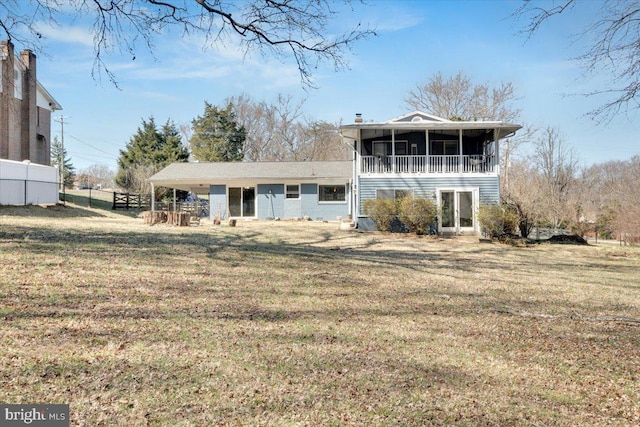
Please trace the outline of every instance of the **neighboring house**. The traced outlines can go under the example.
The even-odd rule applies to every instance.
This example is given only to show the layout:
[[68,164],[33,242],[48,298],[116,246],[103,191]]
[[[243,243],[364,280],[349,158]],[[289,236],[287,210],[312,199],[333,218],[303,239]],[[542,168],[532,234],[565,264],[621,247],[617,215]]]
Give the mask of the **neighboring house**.
[[29,50],[23,50],[19,57],[15,55],[12,43],[6,40],[0,42],[0,204],[26,205],[31,204],[55,204],[58,199],[58,173],[56,168],[50,166],[51,126],[51,113],[62,108],[36,79],[36,56]]
[[173,163],[148,179],[154,188],[159,186],[192,192],[197,195],[209,194],[210,217],[221,219],[235,218],[240,219],[299,218],[308,217],[314,220],[334,220],[347,217],[350,212],[351,191],[350,186],[353,165],[352,161],[316,161],[312,162],[224,162],[202,163]]
[[27,160],[42,165],[50,165],[51,127],[51,113],[57,110],[61,110],[61,106],[56,101],[37,80],[36,71],[36,56],[29,50],[21,51],[19,57],[14,54],[13,44],[9,41],[0,41],[0,159],[19,161]]
[[480,203],[498,203],[500,199],[500,168],[499,141],[514,134],[522,126],[496,121],[451,121],[416,111],[385,122],[364,122],[358,114],[355,123],[341,126],[340,133],[344,142],[354,149],[353,161],[292,162],[174,163],[149,179],[153,185],[209,194],[211,218],[295,218],[307,216],[313,219],[333,220],[352,217],[360,229],[375,229],[374,223],[363,213],[362,204],[369,199],[394,199],[407,195],[432,199],[438,206],[437,230],[441,233],[476,234],[480,232],[477,215]]
[[482,203],[497,203],[500,199],[500,169],[499,140],[513,135],[522,126],[495,121],[452,121],[417,111],[383,122],[364,122],[358,113],[355,123],[341,126],[340,132],[345,142],[353,146],[355,155],[353,203],[355,215],[359,228],[370,229],[375,226],[365,215],[362,209],[364,201],[370,199],[394,199],[408,194],[433,200],[438,206],[437,230],[442,233],[478,234],[480,229],[477,219],[478,206]]

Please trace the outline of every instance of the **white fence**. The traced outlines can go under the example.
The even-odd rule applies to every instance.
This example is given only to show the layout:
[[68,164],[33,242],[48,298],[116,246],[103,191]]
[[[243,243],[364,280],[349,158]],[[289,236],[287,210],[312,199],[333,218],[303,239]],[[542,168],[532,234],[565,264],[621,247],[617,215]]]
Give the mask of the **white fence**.
[[20,162],[0,159],[0,205],[56,204],[58,200],[58,169],[54,167],[26,162]]

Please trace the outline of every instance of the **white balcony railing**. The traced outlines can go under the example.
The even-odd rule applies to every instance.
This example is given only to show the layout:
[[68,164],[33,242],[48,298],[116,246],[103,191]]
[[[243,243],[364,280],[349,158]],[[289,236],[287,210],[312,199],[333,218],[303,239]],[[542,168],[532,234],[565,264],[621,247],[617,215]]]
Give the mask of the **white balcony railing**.
[[495,156],[475,155],[432,155],[428,156],[424,155],[399,155],[395,156],[360,156],[361,173],[481,173],[496,172],[496,167]]

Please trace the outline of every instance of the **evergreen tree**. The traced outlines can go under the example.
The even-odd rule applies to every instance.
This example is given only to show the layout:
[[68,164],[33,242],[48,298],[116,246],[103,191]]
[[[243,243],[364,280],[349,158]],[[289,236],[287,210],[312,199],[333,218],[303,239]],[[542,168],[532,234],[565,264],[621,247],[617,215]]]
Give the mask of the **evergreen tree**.
[[243,159],[243,145],[246,138],[246,132],[244,127],[239,125],[231,103],[227,104],[226,108],[219,108],[210,104],[205,101],[205,110],[203,116],[199,116],[192,121],[193,134],[190,140],[191,151],[195,159],[199,161],[209,162],[218,161],[239,161]]
[[72,187],[75,179],[75,169],[68,154],[66,149],[63,149],[62,142],[55,136],[51,145],[51,165],[60,168],[61,163],[63,166],[63,181],[65,187]]
[[187,161],[189,154],[186,148],[181,142],[180,133],[174,123],[170,120],[158,131],[154,118],[150,117],[148,121],[142,120],[142,126],[138,128],[137,133],[131,137],[124,150],[120,150],[120,156],[118,160],[118,171],[116,175],[116,184],[129,191],[138,192],[148,192],[149,188],[146,179],[170,163]]

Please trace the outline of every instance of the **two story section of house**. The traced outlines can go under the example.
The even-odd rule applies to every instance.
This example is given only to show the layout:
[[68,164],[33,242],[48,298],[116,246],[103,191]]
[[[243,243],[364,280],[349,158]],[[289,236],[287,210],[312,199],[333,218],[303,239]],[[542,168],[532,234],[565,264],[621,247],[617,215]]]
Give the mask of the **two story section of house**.
[[341,126],[340,133],[345,143],[352,145],[355,153],[352,191],[354,214],[360,229],[374,228],[372,221],[367,218],[362,209],[364,201],[369,199],[398,198],[407,195],[432,199],[438,206],[437,228],[439,233],[478,234],[480,230],[477,218],[478,207],[483,203],[498,203],[500,199],[500,158],[499,143],[501,139],[511,137],[522,126],[498,121],[452,121],[417,111],[383,122],[365,122],[358,113],[355,123]]
[[36,77],[36,57],[34,53],[27,49],[21,51],[19,56],[15,56],[13,43],[4,39],[0,44],[0,159],[6,159],[21,162],[25,160],[42,165],[50,165],[51,127],[51,113],[63,109],[58,103],[38,81]]

